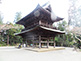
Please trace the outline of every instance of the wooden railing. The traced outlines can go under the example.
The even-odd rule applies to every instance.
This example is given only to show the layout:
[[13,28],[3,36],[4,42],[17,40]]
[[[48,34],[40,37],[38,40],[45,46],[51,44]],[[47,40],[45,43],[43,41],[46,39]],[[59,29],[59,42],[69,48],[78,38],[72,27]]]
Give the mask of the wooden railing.
[[[41,43],[49,43],[54,43],[54,41],[41,41]],[[40,43],[39,41],[31,41],[34,43]]]
[[44,23],[41,21],[39,21],[39,25],[50,28],[54,29],[58,29],[55,27],[54,28],[52,24]]
[[57,29],[56,27],[53,27],[53,25],[40,21],[39,22],[35,22],[29,26],[28,26],[24,29],[22,30],[25,30],[31,28],[32,28],[37,25],[40,25],[48,28]]

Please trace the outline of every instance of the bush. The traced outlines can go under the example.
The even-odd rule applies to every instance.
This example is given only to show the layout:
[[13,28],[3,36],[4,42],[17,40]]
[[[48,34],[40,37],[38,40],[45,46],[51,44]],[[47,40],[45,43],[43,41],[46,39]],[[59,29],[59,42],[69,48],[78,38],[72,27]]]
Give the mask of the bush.
[[4,41],[0,41],[0,46],[6,46],[6,43]]

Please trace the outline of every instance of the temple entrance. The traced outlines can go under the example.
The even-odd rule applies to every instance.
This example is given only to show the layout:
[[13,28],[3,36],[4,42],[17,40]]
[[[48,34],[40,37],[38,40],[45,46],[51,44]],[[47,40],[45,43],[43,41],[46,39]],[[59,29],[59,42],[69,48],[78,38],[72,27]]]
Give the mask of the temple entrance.
[[51,6],[50,5],[46,7],[46,8],[39,5],[37,5],[37,6],[30,14],[26,16],[16,23],[17,24],[19,24],[24,25],[25,29],[22,30],[22,32],[15,34],[21,36],[24,38],[25,38],[26,42],[27,45],[32,47],[35,48],[35,47],[40,48],[45,48],[43,47],[48,48],[49,48],[49,47],[52,43],[52,45],[55,49],[55,40],[54,40],[56,35],[63,34],[66,32],[62,31],[61,31],[57,29],[57,28],[52,25],[53,23],[64,19],[57,16],[57,18],[53,20],[52,18],[51,20]]

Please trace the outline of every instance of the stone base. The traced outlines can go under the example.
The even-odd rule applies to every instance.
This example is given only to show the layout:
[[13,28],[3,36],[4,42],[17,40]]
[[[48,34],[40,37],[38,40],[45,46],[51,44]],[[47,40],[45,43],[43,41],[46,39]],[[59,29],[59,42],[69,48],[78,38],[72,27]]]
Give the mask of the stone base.
[[50,51],[59,50],[66,49],[63,47],[57,47],[53,48],[55,47],[44,48],[38,49],[40,48],[33,48],[30,47],[26,48],[21,48],[23,49],[36,52],[45,52]]

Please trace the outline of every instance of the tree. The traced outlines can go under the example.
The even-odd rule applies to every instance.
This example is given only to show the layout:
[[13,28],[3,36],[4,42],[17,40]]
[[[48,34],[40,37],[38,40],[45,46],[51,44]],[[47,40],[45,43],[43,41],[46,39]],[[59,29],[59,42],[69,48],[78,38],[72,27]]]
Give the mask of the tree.
[[[22,31],[20,30],[23,28],[13,25],[15,24],[9,23],[11,24],[5,24],[5,25],[2,30],[3,30],[0,34],[0,41],[1,39],[0,45],[10,45],[14,45],[18,43],[22,43],[22,37],[18,36],[15,36],[14,33],[18,33]],[[4,41],[3,42],[3,40],[4,40]],[[1,43],[2,43],[3,44],[1,44]]]
[[0,0],[0,4],[3,2]]
[[[62,46],[69,46],[67,47],[72,46],[73,46],[73,38],[72,38],[70,33],[66,34],[62,34],[58,35],[55,37],[56,43],[57,45]],[[57,25],[59,30],[64,31],[65,31],[65,30],[67,26],[67,22],[65,21],[61,21],[63,22],[59,22]]]
[[[57,45],[59,45],[63,46],[64,38],[63,40],[64,36],[65,35],[57,35],[55,38]],[[60,21],[62,22],[58,22],[56,26],[58,26],[58,28],[59,30],[64,31],[65,30],[65,26],[66,22],[64,21]]]
[[[78,4],[79,3],[79,0],[69,0],[69,10],[68,10],[68,18],[69,18],[69,22],[68,25],[72,25],[74,28],[75,26],[80,26],[81,25],[81,22],[80,19],[81,19],[81,14],[80,13],[81,13],[81,8],[80,9],[81,5]],[[78,5],[77,4],[78,4]]]
[[[20,20],[22,16],[21,17],[21,12],[16,12],[15,19],[14,18],[14,23],[15,23]],[[22,29],[25,27],[23,25],[15,24],[14,24],[17,28],[18,26],[18,28],[21,32],[21,28]]]
[[[0,28],[2,29],[0,30],[4,30],[1,32],[0,39],[1,40],[0,45],[12,45],[13,45],[17,43],[21,43],[22,41],[22,37],[18,36],[15,36],[14,33],[18,33],[22,31],[20,30],[23,29],[23,26],[15,24],[9,23],[7,24],[3,24],[5,26]],[[16,22],[20,20],[21,18],[21,13],[19,12],[17,12],[15,18],[14,22],[15,21]],[[1,15],[0,17],[1,21],[1,24],[3,23],[2,20],[3,19]],[[3,40],[4,40],[4,41],[3,42]],[[3,44],[1,44],[1,43],[2,43]]]
[[21,12],[16,12],[14,23],[15,23],[20,20],[22,16],[21,17]]
[[18,36],[15,36],[14,33],[16,33],[21,32],[17,29],[11,28],[13,29],[10,29],[6,31],[7,33],[8,36],[9,34],[9,41],[10,45],[13,45],[18,43],[22,43],[22,37]]
[[0,13],[0,24],[3,24],[3,18],[1,12]]
[[79,4],[80,0],[69,0],[69,4],[70,2],[69,6],[70,4],[68,12],[69,23],[67,24],[69,25],[68,29],[71,25],[72,29],[69,31],[68,32],[73,34],[72,37],[73,35],[76,43],[77,41],[77,45],[78,44],[77,40],[81,42],[81,29],[80,31],[81,27],[81,4]]

